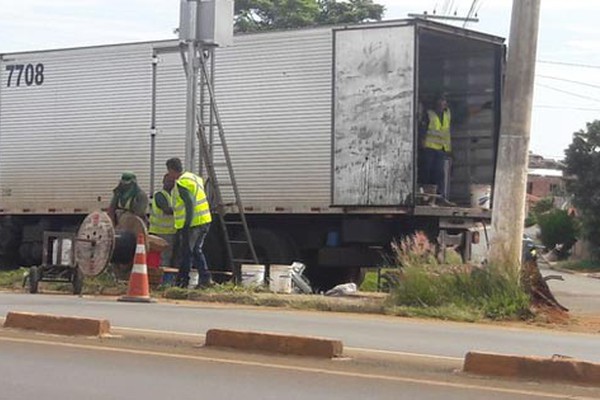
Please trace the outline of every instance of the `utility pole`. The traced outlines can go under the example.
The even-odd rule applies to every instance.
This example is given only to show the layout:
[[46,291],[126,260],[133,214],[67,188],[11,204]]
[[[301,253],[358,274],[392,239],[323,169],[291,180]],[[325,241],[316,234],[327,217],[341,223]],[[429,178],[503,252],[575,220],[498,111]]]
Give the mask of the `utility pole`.
[[522,248],[523,225],[524,221],[527,171],[536,54],[540,9],[540,0],[513,0],[506,77],[503,97],[497,169],[495,179],[494,201],[492,216],[492,240],[489,259],[490,263],[504,267],[515,267],[520,265]]

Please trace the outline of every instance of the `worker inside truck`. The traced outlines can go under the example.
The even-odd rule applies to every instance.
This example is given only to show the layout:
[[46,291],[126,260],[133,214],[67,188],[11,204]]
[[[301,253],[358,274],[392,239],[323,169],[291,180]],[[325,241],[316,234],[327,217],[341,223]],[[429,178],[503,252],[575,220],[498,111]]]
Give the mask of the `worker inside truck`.
[[424,191],[428,193],[436,193],[439,197],[437,204],[447,206],[455,205],[448,200],[450,189],[450,174],[452,166],[452,139],[451,134],[453,126],[465,123],[468,118],[486,109],[491,109],[492,105],[489,101],[480,106],[471,107],[464,111],[459,108],[459,112],[452,114],[449,104],[447,91],[438,90],[431,96],[420,96],[425,100],[425,104],[420,101],[418,111],[418,139],[419,145],[418,162],[418,181],[420,185],[427,185]]

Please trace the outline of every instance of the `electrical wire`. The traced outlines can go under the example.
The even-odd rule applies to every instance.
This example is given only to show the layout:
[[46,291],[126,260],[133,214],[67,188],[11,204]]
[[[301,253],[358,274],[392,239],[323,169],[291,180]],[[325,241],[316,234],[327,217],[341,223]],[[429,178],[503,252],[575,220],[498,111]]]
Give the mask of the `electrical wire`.
[[533,105],[534,108],[551,109],[571,110],[578,111],[600,112],[600,108],[589,108],[581,107],[563,106],[543,105]]
[[577,97],[584,99],[600,102],[600,99],[587,96],[572,92],[564,90],[540,83],[536,83],[536,85],[542,87],[562,93]]
[[539,74],[536,74],[536,78],[537,77],[554,80],[564,82],[575,84],[588,87],[600,89],[600,85],[597,85],[585,82],[556,77]]
[[539,63],[557,65],[571,66],[585,68],[589,68],[600,69],[600,65],[583,64],[579,63],[563,62],[558,61],[540,60],[538,58],[537,62]]

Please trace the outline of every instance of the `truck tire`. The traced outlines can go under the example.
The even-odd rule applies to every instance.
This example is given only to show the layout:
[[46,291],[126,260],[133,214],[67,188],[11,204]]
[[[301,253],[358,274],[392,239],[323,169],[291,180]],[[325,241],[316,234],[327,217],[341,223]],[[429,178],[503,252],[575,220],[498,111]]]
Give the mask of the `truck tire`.
[[[284,232],[266,229],[252,229],[250,233],[259,262],[267,264],[290,264],[297,259],[298,256],[296,247],[292,239]],[[241,256],[244,258],[251,258],[248,250]]]

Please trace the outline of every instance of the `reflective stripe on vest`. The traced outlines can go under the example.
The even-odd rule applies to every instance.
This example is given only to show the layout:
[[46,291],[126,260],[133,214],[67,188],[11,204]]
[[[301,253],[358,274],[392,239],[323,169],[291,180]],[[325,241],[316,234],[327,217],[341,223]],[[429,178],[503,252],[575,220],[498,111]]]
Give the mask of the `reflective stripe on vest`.
[[[152,201],[150,219],[149,233],[158,234],[172,234],[176,233],[175,223],[174,216],[172,215],[165,214],[163,210],[156,204],[156,195]],[[161,192],[165,197],[169,205],[172,203],[171,195],[165,190],[161,190]]]
[[184,172],[176,182],[172,199],[175,222],[175,227],[178,229],[184,228],[186,216],[185,204],[179,193],[178,187],[180,186],[188,190],[191,195],[192,199],[195,199],[194,212],[191,222],[190,227],[202,225],[212,222],[210,208],[204,190],[202,178],[188,172]]
[[131,196],[123,205],[123,202],[122,195],[119,195],[117,201],[116,209],[117,208],[118,209],[130,211],[132,210],[132,206],[133,200],[135,196]]
[[441,122],[437,113],[431,110],[428,111],[429,123],[424,142],[424,147],[436,150],[451,152],[451,137],[450,133],[451,119],[451,114],[449,110],[445,110],[443,114],[443,119]]

